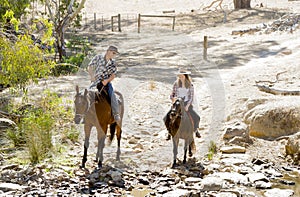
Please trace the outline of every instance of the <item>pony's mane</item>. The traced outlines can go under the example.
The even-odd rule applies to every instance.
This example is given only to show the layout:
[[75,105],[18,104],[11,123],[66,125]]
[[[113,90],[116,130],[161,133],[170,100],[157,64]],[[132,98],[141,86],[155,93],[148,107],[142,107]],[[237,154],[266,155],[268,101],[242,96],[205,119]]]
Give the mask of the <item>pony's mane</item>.
[[87,96],[90,102],[91,101],[106,99],[106,100],[108,99],[108,95],[103,91],[101,91],[100,95],[98,91],[99,90],[88,90],[88,92]]

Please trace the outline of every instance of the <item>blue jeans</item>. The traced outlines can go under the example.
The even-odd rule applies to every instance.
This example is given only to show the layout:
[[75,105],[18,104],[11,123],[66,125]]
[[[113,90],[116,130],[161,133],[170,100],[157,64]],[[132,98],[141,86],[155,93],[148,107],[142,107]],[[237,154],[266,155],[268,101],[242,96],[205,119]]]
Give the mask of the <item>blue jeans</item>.
[[114,91],[112,84],[110,82],[107,84],[108,88],[108,94],[111,100],[111,105],[113,116],[117,115],[118,113],[119,115],[119,105],[115,94]]

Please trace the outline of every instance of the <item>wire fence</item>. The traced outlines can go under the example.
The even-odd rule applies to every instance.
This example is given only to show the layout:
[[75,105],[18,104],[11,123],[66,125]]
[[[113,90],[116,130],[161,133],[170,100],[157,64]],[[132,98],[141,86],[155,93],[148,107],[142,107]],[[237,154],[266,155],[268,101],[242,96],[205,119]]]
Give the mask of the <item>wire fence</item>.
[[[142,25],[144,28],[150,24],[157,26],[170,26],[170,29],[174,30],[175,24],[175,15],[173,10],[169,12],[165,12],[161,14],[150,15],[151,17],[139,14],[127,13],[113,15],[109,16],[101,13],[88,13],[84,12],[82,21],[81,26],[81,30],[100,31],[105,31],[109,30],[114,31],[134,31],[138,32]],[[143,22],[147,22],[147,25],[143,25]],[[141,20],[141,16],[144,16],[142,19]]]

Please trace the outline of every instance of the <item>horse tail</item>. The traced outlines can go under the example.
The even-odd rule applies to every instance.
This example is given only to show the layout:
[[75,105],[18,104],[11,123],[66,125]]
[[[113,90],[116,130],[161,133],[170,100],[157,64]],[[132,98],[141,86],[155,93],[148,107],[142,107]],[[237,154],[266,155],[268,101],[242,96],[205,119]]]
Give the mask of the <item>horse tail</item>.
[[193,140],[190,145],[191,151],[194,155],[196,152],[196,148],[195,141]]
[[114,123],[110,125],[110,133],[109,140],[108,144],[110,145],[114,138],[115,134],[116,127],[116,123]]

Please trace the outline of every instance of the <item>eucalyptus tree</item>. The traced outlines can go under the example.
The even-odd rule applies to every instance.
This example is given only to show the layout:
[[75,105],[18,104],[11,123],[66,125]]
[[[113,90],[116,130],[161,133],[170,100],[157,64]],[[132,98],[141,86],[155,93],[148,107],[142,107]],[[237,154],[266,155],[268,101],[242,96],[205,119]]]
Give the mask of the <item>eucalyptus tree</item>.
[[61,61],[64,55],[65,56],[66,55],[65,50],[65,44],[64,39],[65,31],[76,18],[78,19],[80,11],[81,11],[85,4],[86,0],[44,0],[41,2],[44,2],[47,9],[47,13],[49,16],[50,21],[52,21],[54,28],[54,36],[56,39],[56,48],[59,55],[59,61]]

